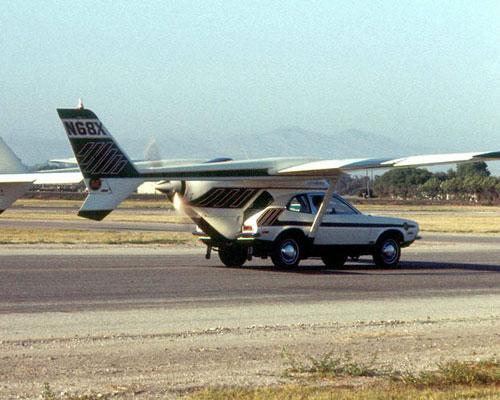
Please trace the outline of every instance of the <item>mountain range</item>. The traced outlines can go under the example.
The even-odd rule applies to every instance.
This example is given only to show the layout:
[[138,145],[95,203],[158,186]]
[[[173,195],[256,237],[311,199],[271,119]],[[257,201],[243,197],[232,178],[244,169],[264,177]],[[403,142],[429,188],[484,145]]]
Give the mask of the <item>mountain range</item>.
[[[334,134],[329,134],[314,132],[298,127],[284,127],[266,133],[253,135],[205,136],[202,141],[197,138],[181,137],[163,137],[155,139],[162,158],[180,158],[205,157],[209,158],[225,156],[237,159],[288,156],[308,156],[324,158],[342,158],[399,156],[403,154],[411,154],[429,150],[422,147],[408,146],[403,143],[379,134],[368,133],[353,129]],[[133,147],[137,148],[140,143],[135,143]]]
[[[304,129],[300,127],[291,126],[277,129],[264,133],[252,135],[233,134],[229,135],[206,135],[202,137],[193,135],[177,135],[173,134],[152,136],[119,137],[120,143],[126,152],[133,158],[165,159],[186,158],[210,159],[218,157],[229,157],[238,159],[290,156],[308,156],[322,158],[334,158],[395,157],[407,155],[443,152],[442,149],[416,144],[418,141],[411,142],[406,138],[394,139],[381,134],[365,132],[357,129],[351,129],[335,133],[322,133]],[[61,134],[50,138],[40,135],[32,135],[28,144],[25,135],[5,135],[5,141],[15,151],[25,164],[30,165],[44,163],[47,159],[73,157],[69,145]],[[500,168],[492,163],[491,171],[497,174]],[[453,152],[453,148],[444,152]]]

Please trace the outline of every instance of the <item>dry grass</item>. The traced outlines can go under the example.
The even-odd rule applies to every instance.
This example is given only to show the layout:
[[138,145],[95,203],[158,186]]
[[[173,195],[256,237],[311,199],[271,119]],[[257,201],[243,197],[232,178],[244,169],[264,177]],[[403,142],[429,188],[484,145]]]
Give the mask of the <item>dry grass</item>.
[[[187,394],[183,398],[187,400],[327,400],[335,399],[342,400],[364,399],[369,400],[401,400],[405,399],[412,400],[479,399],[500,399],[500,367],[497,361],[464,362],[454,361],[438,365],[437,370],[405,375],[405,379],[391,377],[387,372],[372,373],[363,381],[345,380],[338,382],[334,380],[325,380],[325,373],[333,372],[337,377],[339,364],[344,366],[340,372],[341,377],[351,377],[355,379],[365,374],[360,374],[358,368],[351,369],[353,363],[350,357],[348,362],[344,359],[333,362],[332,355],[328,355],[297,368],[303,371],[309,371],[316,380],[300,384],[292,384],[270,387],[209,387]],[[104,393],[78,394],[67,393],[56,394],[47,382],[40,397],[44,400],[88,400],[107,399],[115,396]],[[322,372],[319,376],[318,369]]]
[[346,376],[353,377],[372,377],[384,375],[384,371],[377,370],[374,366],[375,358],[369,363],[363,363],[354,360],[349,352],[338,356],[331,352],[318,357],[309,356],[304,360],[299,360],[285,351],[282,354],[289,366],[285,370],[285,376],[295,378],[305,377],[312,378],[333,378]]
[[500,233],[500,207],[496,206],[457,206],[453,205],[447,206],[436,205],[414,206],[389,205],[385,206],[377,205],[362,205],[359,209],[365,213],[371,213],[375,215],[382,215],[405,218],[417,221],[420,225],[421,231],[426,232],[461,233]]
[[444,388],[455,385],[472,386],[485,385],[500,386],[500,363],[496,360],[473,361],[452,361],[445,363],[438,364],[437,369],[432,371],[423,371],[417,374],[411,373],[405,373],[393,375],[393,379],[404,384],[420,387]]
[[[428,205],[419,206],[413,205],[364,205],[359,206],[360,210],[366,213],[406,218],[417,221],[423,232],[466,233],[482,234],[493,233],[500,233],[500,207],[492,206]],[[152,201],[127,200],[115,211],[105,218],[108,221],[134,223],[146,223],[150,222],[169,223],[190,223],[189,219],[180,213],[173,212],[170,204],[164,200]],[[76,214],[76,209],[81,205],[81,201],[61,200],[51,200],[21,199],[15,204],[21,207],[40,207],[40,211],[32,210],[23,210],[19,208],[5,212],[1,217],[5,219],[40,220],[55,220],[74,221],[81,220]],[[49,207],[60,207],[64,210],[50,209],[45,209]],[[131,212],[131,209],[137,209],[137,213]]]
[[[73,208],[78,208],[82,204],[82,200],[44,199],[18,199],[15,204],[16,207],[50,207]],[[159,199],[143,200],[126,200],[120,204],[119,208],[129,209],[130,208],[142,208],[146,209],[151,208],[159,208],[172,209],[172,204],[164,198],[157,198]]]
[[290,386],[258,388],[210,388],[199,391],[186,397],[186,399],[197,400],[308,400],[392,400],[438,400],[461,399],[500,399],[499,391],[495,388],[450,388],[442,390],[428,389],[420,390],[415,388],[399,386],[368,388],[337,388],[329,386],[307,387],[295,385]]
[[[436,370],[417,373],[396,373],[383,370],[378,371],[370,365],[356,363],[349,357],[343,356],[335,359],[330,353],[320,358],[309,358],[305,364],[298,364],[294,360],[292,367],[288,368],[287,372],[306,374],[312,379],[301,385],[287,385],[275,387],[241,388],[207,388],[188,395],[186,399],[227,400],[239,399],[244,400],[258,400],[284,399],[291,400],[308,399],[315,400],[338,399],[345,400],[364,399],[368,400],[397,399],[432,399],[436,400],[447,399],[500,399],[500,364],[494,360],[471,362],[452,361],[447,363],[439,364]],[[371,377],[361,383],[344,379],[339,383],[334,380],[340,377],[345,378]]]
[[450,215],[446,216],[440,215],[412,215],[407,218],[415,220],[420,224],[421,231],[426,232],[459,233],[471,233],[478,234],[495,233],[500,233],[500,215],[492,216],[481,215],[465,216]]
[[433,212],[490,212],[500,213],[500,206],[474,205],[465,205],[443,204],[432,204],[420,205],[410,204],[406,205],[398,204],[359,204],[353,203],[359,210],[367,213],[374,212],[396,212],[400,211]]
[[[183,224],[190,223],[190,220],[182,214],[167,210],[163,213],[148,214],[147,211],[135,213],[123,212],[119,209],[114,211],[106,217],[106,221],[120,222],[141,223],[155,222],[162,223],[174,223]],[[77,216],[76,210],[75,208],[74,212],[70,211],[60,212],[56,210],[45,210],[41,209],[40,211],[22,210],[7,210],[1,217],[2,219],[27,220],[74,221],[82,221],[82,218]]]
[[3,228],[0,232],[0,244],[106,244],[112,245],[119,244],[138,244],[142,245],[149,244],[195,244],[196,240],[190,233],[164,232],[113,231],[97,231],[53,229],[44,230],[25,228]]

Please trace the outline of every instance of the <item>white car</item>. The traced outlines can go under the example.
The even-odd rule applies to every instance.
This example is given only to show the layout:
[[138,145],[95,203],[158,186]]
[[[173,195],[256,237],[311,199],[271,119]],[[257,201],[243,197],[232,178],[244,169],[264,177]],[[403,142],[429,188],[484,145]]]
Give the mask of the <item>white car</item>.
[[[287,190],[262,190],[243,211],[241,230],[234,238],[219,240],[204,235],[201,240],[218,251],[221,261],[227,266],[238,266],[254,256],[265,258],[269,256],[277,267],[295,268],[303,258],[321,258],[327,267],[340,267],[345,263],[348,257],[357,258],[362,255],[372,255],[375,263],[379,267],[392,268],[398,265],[402,247],[407,247],[417,239],[420,226],[414,221],[404,219],[367,215],[362,213],[340,196],[334,194],[328,205],[322,222],[313,238],[310,237],[310,230],[324,196],[324,192],[291,192]],[[197,229],[202,236],[202,230],[207,230],[206,224],[202,229]],[[212,226],[217,227],[218,221],[212,220]]]

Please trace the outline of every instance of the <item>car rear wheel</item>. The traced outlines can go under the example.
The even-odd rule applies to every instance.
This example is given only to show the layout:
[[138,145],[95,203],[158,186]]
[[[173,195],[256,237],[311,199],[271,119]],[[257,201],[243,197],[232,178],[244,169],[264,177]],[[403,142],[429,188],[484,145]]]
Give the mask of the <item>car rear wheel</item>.
[[377,243],[375,251],[373,258],[376,265],[381,268],[395,268],[398,266],[401,254],[401,250],[400,241],[396,238],[392,236],[387,236],[381,238]]
[[297,267],[300,261],[302,254],[301,244],[299,238],[292,236],[284,236],[277,239],[274,245],[274,248],[271,257],[273,263],[276,267],[283,268],[293,268]]
[[320,257],[327,268],[339,268],[343,266],[347,260],[347,255],[343,253],[339,252],[332,251],[331,253],[325,254]]
[[243,247],[239,246],[228,246],[219,248],[218,254],[221,261],[225,266],[232,267],[239,267],[243,265],[247,259],[247,249]]

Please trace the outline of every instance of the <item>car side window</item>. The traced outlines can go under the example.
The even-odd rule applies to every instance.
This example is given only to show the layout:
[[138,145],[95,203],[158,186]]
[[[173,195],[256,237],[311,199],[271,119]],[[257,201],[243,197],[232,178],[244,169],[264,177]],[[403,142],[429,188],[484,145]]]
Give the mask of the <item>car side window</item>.
[[345,215],[356,214],[356,212],[346,204],[337,198],[333,197],[330,202],[327,209],[326,213],[329,214],[336,214]]
[[288,204],[287,208],[289,211],[301,213],[311,213],[310,207],[306,196],[304,195],[298,195],[294,197],[293,197]]

